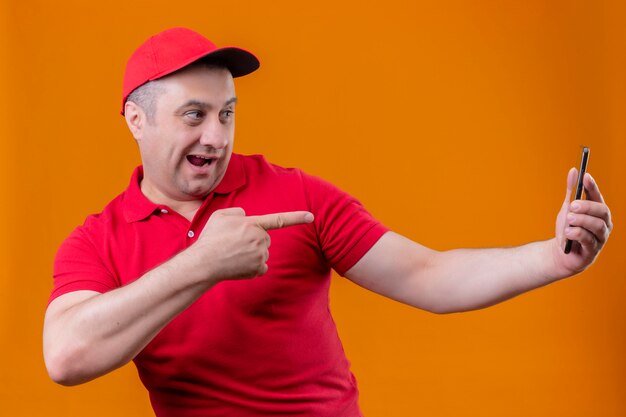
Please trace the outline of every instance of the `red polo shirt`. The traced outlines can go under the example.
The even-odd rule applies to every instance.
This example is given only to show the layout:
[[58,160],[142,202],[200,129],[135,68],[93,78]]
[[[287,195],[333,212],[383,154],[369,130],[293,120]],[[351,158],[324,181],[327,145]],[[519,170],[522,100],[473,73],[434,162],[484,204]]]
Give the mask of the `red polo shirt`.
[[357,402],[358,392],[329,310],[328,294],[332,267],[341,275],[352,267],[387,230],[367,213],[358,201],[328,183],[295,169],[287,169],[271,165],[262,156],[243,156],[234,154],[222,181],[203,203],[192,222],[167,207],[150,202],[140,191],[141,167],[134,172],[128,189],[112,201],[100,214],[91,216],[63,242],[55,259],[54,286],[50,300],[69,292],[79,290],[107,291],[128,284],[194,243],[207,220],[216,209],[241,206],[249,216],[293,210],[309,210],[315,215],[314,223],[270,231],[272,241],[267,275],[249,280],[221,282],[203,295],[162,330],[134,360],[142,380],[149,392],[156,415],[160,417],[253,416],[361,416]]

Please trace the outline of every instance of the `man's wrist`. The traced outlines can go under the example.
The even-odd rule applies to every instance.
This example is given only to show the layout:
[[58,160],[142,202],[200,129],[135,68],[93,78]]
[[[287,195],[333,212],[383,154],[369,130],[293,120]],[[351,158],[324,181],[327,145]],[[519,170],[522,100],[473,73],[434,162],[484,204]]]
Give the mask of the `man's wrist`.
[[549,240],[539,242],[541,246],[542,262],[538,263],[543,267],[543,273],[548,283],[557,281],[568,277],[572,275],[571,271],[566,270],[561,264],[560,266],[559,258],[563,256],[562,252],[563,250],[556,237]]
[[206,256],[195,249],[193,245],[178,254],[169,261],[170,266],[179,278],[184,281],[186,287],[192,287],[199,286],[205,291],[219,282],[218,277],[211,273],[216,270],[210,266],[207,259],[201,259],[202,256]]

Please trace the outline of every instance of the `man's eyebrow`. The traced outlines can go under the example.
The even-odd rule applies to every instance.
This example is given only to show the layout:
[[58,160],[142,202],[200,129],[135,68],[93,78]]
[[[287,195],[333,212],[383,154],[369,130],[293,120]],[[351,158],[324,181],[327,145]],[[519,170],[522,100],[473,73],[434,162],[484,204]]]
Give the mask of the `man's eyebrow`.
[[[193,99],[186,102],[182,105],[177,108],[177,112],[185,108],[195,106],[195,107],[199,107],[203,109],[211,107],[212,106],[208,103],[198,100]],[[233,97],[229,99],[224,103],[224,107],[232,104],[236,104],[237,100],[237,97]]]

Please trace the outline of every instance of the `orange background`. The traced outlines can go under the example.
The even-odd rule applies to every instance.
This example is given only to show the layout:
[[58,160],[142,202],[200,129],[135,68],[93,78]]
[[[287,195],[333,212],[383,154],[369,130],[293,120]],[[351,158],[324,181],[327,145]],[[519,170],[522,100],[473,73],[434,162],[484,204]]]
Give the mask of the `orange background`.
[[0,3],[0,130],[1,213],[0,348],[0,414],[10,416],[151,416],[151,409],[132,365],[83,386],[66,388],[54,385],[46,376],[41,350],[41,327],[51,282],[51,262],[62,239],[90,213],[98,211],[125,187],[139,157],[119,111],[122,72],[128,55],[148,36],[170,26],[190,26],[221,44],[234,44],[253,50],[262,60],[262,70],[238,81],[236,152],[266,154],[274,163],[302,168],[333,182],[359,198],[385,225],[434,249],[518,244],[552,236],[555,215],[562,201],[567,169],[577,164],[581,143],[592,147],[590,167],[612,209],[617,229],[597,264],[582,275],[480,312],[441,316],[418,311],[367,292],[340,278],[334,281],[331,296],[334,315],[360,385],[362,409],[367,416],[626,416],[625,240],[620,229],[625,216],[626,10],[623,1],[426,1],[204,2],[148,1],[4,1]]

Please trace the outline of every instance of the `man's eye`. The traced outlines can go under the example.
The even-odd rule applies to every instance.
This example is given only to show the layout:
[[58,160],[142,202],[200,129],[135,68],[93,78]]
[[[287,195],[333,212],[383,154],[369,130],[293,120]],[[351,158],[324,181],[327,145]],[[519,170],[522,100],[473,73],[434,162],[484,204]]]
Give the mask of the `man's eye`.
[[224,110],[222,113],[222,117],[223,119],[227,119],[233,116],[234,112],[235,111],[229,110]]
[[193,120],[200,120],[203,116],[202,112],[198,111],[189,111],[184,114],[184,116],[189,118]]

